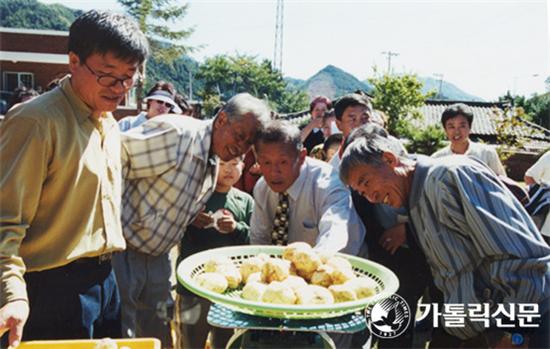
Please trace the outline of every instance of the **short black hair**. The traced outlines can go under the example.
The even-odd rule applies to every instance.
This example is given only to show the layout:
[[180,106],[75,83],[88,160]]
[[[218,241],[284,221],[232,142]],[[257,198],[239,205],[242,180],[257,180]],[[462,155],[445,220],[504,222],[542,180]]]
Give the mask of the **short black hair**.
[[367,107],[369,116],[369,118],[372,113],[373,108],[368,96],[363,94],[353,93],[344,96],[338,99],[334,106],[334,110],[335,116],[338,120],[341,120],[344,112],[348,107],[352,106],[361,105]]
[[79,56],[80,60],[83,62],[91,55],[95,53],[104,54],[111,52],[114,56],[127,62],[142,64],[149,54],[149,45],[145,36],[141,31],[135,21],[124,15],[103,11],[91,10],[78,17],[72,24],[69,31],[68,51],[74,53]]
[[463,103],[456,103],[446,108],[442,114],[441,118],[441,122],[444,129],[447,121],[452,118],[456,117],[460,115],[464,116],[467,120],[470,128],[471,128],[473,120],[473,113],[470,108],[470,107]]
[[329,149],[334,146],[339,146],[342,144],[343,138],[343,134],[341,133],[336,133],[331,135],[324,141],[323,146],[323,150],[326,154]]

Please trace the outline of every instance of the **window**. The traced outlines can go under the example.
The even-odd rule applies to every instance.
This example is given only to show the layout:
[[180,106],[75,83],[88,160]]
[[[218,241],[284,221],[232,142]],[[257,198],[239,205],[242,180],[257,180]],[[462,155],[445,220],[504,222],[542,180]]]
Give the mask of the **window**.
[[34,88],[34,77],[33,73],[23,72],[3,72],[3,90],[12,92],[14,90],[18,87],[23,86],[30,88]]

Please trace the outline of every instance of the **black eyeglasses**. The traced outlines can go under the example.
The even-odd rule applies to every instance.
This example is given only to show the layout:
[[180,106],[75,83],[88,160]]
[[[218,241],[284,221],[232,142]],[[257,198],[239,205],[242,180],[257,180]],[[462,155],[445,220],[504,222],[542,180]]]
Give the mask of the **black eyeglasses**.
[[174,107],[173,104],[155,99],[150,99],[153,101],[161,105],[163,105],[167,107],[167,108],[171,108]]
[[123,79],[120,79],[110,75],[99,75],[88,66],[86,62],[83,63],[86,67],[97,79],[98,84],[104,87],[113,87],[119,83],[121,83],[124,88],[130,88],[134,83],[139,75],[138,71],[131,77]]

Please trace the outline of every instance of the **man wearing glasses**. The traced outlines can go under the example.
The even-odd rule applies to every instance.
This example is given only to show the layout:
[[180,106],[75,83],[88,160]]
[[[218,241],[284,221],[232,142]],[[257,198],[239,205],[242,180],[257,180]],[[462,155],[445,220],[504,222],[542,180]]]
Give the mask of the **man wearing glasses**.
[[160,80],[149,91],[144,99],[147,103],[147,110],[140,113],[136,116],[129,116],[119,120],[119,126],[121,131],[126,131],[142,124],[146,121],[161,114],[173,113],[178,114],[182,113],[182,111],[175,101],[176,91],[172,83]]
[[120,222],[121,183],[120,138],[117,123],[111,115],[135,81],[139,66],[144,62],[149,52],[147,40],[136,24],[125,16],[103,12],[91,11],[82,15],[71,25],[69,37],[69,75],[62,79],[59,87],[11,110],[0,128],[0,203],[0,332],[9,331],[9,345],[17,345],[20,340],[43,339],[120,337],[120,303],[114,274],[111,268],[110,253],[126,248]]

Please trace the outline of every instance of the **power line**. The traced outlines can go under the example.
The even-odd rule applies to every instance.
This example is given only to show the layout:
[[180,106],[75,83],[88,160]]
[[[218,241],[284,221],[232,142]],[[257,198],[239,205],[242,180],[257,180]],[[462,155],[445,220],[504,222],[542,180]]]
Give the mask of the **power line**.
[[388,64],[388,68],[387,73],[390,74],[391,74],[391,61],[392,57],[396,57],[399,56],[399,53],[390,51],[383,51],[382,54],[387,56]]

